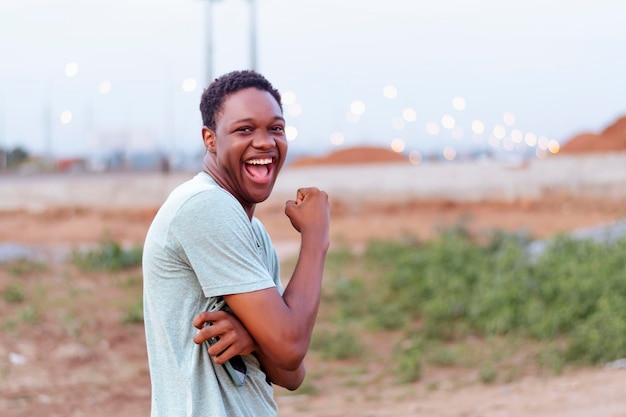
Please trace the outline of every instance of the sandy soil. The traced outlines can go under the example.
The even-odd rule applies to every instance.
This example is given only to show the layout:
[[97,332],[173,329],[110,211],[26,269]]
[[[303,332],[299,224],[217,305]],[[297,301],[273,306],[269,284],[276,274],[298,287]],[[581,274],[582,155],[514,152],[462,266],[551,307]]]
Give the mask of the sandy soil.
[[[122,306],[140,291],[140,284],[125,276],[126,285],[108,274],[82,274],[70,266],[56,263],[45,272],[26,274],[21,278],[26,289],[41,299],[46,311],[41,311],[35,324],[14,329],[0,328],[0,416],[144,416],[149,414],[150,392],[142,325],[121,325]],[[626,416],[626,370],[582,369],[569,371],[558,377],[530,373],[510,383],[487,386],[477,382],[476,371],[427,369],[421,382],[399,385],[384,379],[380,360],[370,358],[363,362],[324,362],[311,355],[307,364],[317,393],[289,395],[281,390],[276,391],[282,416],[529,416]],[[461,221],[476,231],[497,228],[514,231],[523,230],[539,238],[580,228],[595,226],[626,217],[626,202],[584,200],[561,197],[546,197],[540,201],[498,202],[467,204],[438,201],[384,202],[366,205],[333,200],[331,233],[334,244],[345,242],[355,246],[364,245],[369,239],[415,235],[427,240],[439,228]],[[13,212],[0,213],[0,242],[19,242],[65,253],[75,247],[100,241],[105,234],[115,240],[130,244],[141,243],[156,208],[108,213],[85,209],[37,213]],[[277,202],[259,206],[257,213],[275,240],[279,251],[286,257],[297,249],[297,237]],[[17,278],[8,269],[0,265],[0,291]],[[16,314],[18,308],[0,299],[0,317]],[[370,343],[381,355],[389,354],[389,347],[373,336]]]

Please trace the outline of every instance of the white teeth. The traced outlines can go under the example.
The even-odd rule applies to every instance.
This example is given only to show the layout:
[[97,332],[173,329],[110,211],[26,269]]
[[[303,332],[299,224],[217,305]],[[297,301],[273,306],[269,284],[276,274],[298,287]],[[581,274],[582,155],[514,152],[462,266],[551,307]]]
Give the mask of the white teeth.
[[254,159],[246,161],[247,164],[260,165],[264,165],[269,164],[273,161],[272,160],[271,158],[267,158],[263,159]]

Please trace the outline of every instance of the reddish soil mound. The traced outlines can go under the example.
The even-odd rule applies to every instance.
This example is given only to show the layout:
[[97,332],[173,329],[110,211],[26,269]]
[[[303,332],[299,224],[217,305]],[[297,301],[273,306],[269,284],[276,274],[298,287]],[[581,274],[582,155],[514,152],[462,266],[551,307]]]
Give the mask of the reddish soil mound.
[[599,152],[622,151],[626,151],[626,116],[620,118],[613,124],[599,134],[591,133],[583,133],[576,136],[571,139],[562,146],[560,153],[584,153]]
[[336,151],[321,157],[304,157],[293,162],[291,166],[332,165],[378,163],[401,162],[407,162],[407,158],[402,154],[394,152],[390,149],[377,147],[354,147]]

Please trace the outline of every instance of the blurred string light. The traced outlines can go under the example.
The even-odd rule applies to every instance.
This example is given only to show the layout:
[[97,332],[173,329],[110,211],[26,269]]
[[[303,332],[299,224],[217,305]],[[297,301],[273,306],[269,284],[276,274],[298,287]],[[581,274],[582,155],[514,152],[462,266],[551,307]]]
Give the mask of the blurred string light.
[[[520,153],[526,153],[531,148],[536,147],[534,153],[537,158],[543,158],[550,153],[557,153],[560,149],[558,142],[549,140],[544,136],[538,136],[531,132],[525,134],[519,129],[512,129],[509,134],[508,129],[516,124],[516,116],[511,112],[504,112],[502,118],[502,124],[496,124],[488,136],[482,136],[488,131],[483,121],[476,119],[472,121],[470,127],[473,139],[476,143],[485,141],[492,147],[508,151],[516,151]],[[439,135],[442,129],[450,130],[451,137],[458,140],[465,139],[465,129],[459,125],[452,114],[444,114],[439,122],[433,121],[427,122],[425,127],[428,134],[434,136]],[[391,127],[399,132],[406,128],[406,123],[411,123],[418,120],[418,114],[415,108],[405,107],[399,116],[391,117]],[[302,108],[294,91],[287,91],[282,94],[282,103],[287,113],[292,116],[298,116],[302,114]],[[352,100],[345,118],[351,123],[358,123],[366,110],[366,104],[360,100]],[[330,134],[329,139],[330,144],[336,147],[345,144],[345,136],[342,132],[336,131]],[[398,95],[398,90],[396,86],[389,84],[382,87],[382,95],[388,99],[396,99]],[[395,152],[401,153],[407,151],[404,139],[395,138],[390,141],[390,148]],[[457,111],[464,111],[467,107],[467,102],[463,97],[457,96],[452,98],[452,108]],[[453,160],[458,157],[456,149],[452,146],[446,146],[443,150],[443,157],[447,160]],[[423,160],[422,154],[417,149],[408,153],[411,164],[420,164]],[[297,138],[298,133],[296,127],[288,126],[286,130],[288,140],[292,141]],[[101,87],[100,90],[110,91],[110,82],[108,87]]]

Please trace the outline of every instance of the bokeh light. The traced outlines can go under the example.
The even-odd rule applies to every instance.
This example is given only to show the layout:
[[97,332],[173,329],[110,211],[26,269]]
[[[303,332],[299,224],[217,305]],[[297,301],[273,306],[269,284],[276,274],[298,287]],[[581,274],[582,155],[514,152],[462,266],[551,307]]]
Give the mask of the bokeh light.
[[417,165],[421,163],[423,159],[422,155],[419,151],[415,150],[414,150],[410,152],[408,158],[410,163],[414,165]]
[[531,132],[526,133],[526,134],[524,138],[525,143],[529,146],[532,147],[536,145],[537,143],[537,138],[535,134]]
[[553,154],[555,154],[559,152],[560,151],[560,147],[559,143],[555,140],[550,140],[548,143],[548,151]]
[[543,150],[547,150],[549,141],[548,140],[545,136],[539,136],[537,143],[538,147]]
[[186,78],[182,83],[182,90],[187,93],[192,92],[196,89],[197,85],[197,81],[193,78]]
[[297,129],[293,126],[286,126],[285,129],[285,134],[288,141],[292,141],[296,139],[298,135],[298,133]]
[[479,135],[484,133],[485,129],[485,126],[483,122],[479,120],[474,120],[472,123],[472,130],[475,134]]
[[426,130],[428,134],[433,135],[437,135],[440,131],[440,127],[438,123],[431,121],[426,124]]
[[451,115],[445,114],[447,115],[442,116],[441,120],[441,124],[444,128],[449,129],[450,129],[454,128],[455,124],[455,120]]
[[405,108],[402,113],[402,116],[405,121],[410,122],[414,122],[417,118],[417,113],[414,109],[410,108]]
[[288,105],[292,104],[296,102],[296,94],[292,91],[287,91],[283,93],[282,92],[281,99],[283,105]]
[[535,156],[539,159],[543,159],[547,157],[548,153],[549,153],[547,149],[541,149],[537,147],[536,149],[535,147],[535,153],[534,151]]
[[344,135],[340,132],[332,132],[330,135],[330,141],[332,145],[337,146],[338,146],[342,145],[345,141],[345,139]]
[[60,120],[62,124],[69,124],[72,120],[73,116],[71,111],[70,110],[66,110],[62,112],[60,116]]
[[100,94],[109,94],[111,91],[112,85],[110,81],[102,81],[99,85],[98,90]]
[[516,120],[516,118],[514,114],[510,112],[506,112],[503,116],[503,120],[506,126],[512,126],[515,124]]
[[78,71],[78,64],[75,62],[69,62],[65,67],[65,75],[69,78],[71,78],[77,75]]
[[455,159],[457,154],[455,148],[450,146],[446,146],[443,150],[443,156],[446,160],[451,161]]
[[405,148],[405,144],[403,140],[398,138],[396,138],[391,141],[390,146],[392,150],[393,151],[397,153],[401,153],[403,152]]
[[493,135],[498,139],[503,139],[506,135],[506,130],[503,126],[499,125],[495,125],[493,129]]
[[511,132],[510,136],[512,141],[516,143],[520,143],[522,141],[523,137],[523,133],[518,129],[513,129]]
[[452,101],[452,105],[455,110],[463,111],[466,107],[466,102],[464,98],[460,97],[454,97]]
[[398,91],[396,87],[392,85],[388,85],[383,88],[383,96],[389,99],[393,99],[397,97],[398,93]]
[[351,113],[352,113],[356,115],[361,115],[365,112],[366,108],[365,103],[361,101],[357,100],[356,100],[351,103],[350,108]]

